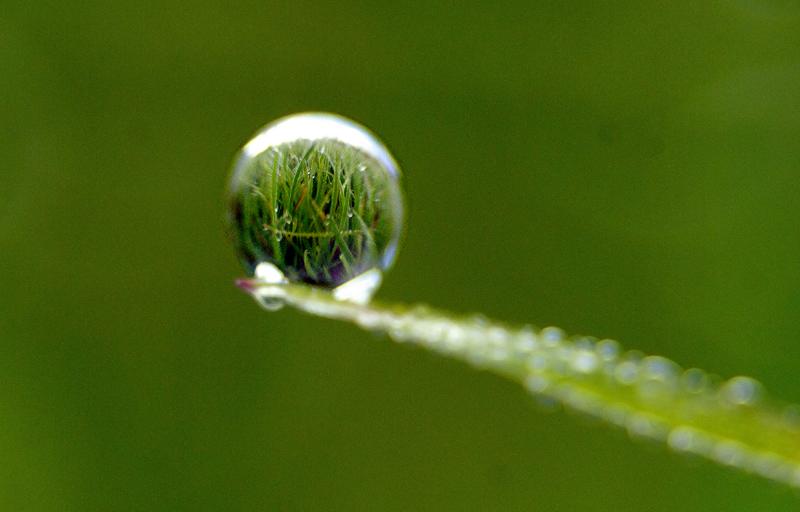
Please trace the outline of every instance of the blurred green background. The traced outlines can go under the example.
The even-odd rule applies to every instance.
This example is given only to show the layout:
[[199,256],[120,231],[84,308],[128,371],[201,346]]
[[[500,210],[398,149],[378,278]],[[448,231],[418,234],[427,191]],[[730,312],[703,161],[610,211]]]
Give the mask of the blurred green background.
[[600,336],[726,375],[752,374],[785,400],[800,401],[800,233],[800,3],[789,0],[681,2],[395,2],[101,2],[4,2],[0,21],[0,510],[504,510],[591,511],[798,510],[798,495],[788,489],[628,440],[625,434],[562,414],[543,414],[515,384],[345,325],[284,311],[268,315],[231,285],[241,272],[222,231],[223,188],[234,151],[262,124],[296,110],[330,110],[353,118],[378,132],[404,167],[409,216],[406,243],[380,294],[381,299],[414,302]]

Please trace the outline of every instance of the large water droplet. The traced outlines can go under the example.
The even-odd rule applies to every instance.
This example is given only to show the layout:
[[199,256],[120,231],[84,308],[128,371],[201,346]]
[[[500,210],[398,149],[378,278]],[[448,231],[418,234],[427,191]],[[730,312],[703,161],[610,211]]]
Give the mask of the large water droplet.
[[[403,226],[404,210],[399,167],[384,145],[368,130],[352,121],[333,114],[319,113],[303,113],[282,118],[267,125],[245,144],[235,160],[227,192],[228,209],[227,230],[246,272],[253,277],[261,264],[268,263],[290,282],[302,282],[337,290],[336,297],[363,302],[369,300],[380,282],[380,273],[393,264]],[[343,287],[347,282],[365,275],[355,286]],[[353,205],[358,205],[357,216],[353,215]]]

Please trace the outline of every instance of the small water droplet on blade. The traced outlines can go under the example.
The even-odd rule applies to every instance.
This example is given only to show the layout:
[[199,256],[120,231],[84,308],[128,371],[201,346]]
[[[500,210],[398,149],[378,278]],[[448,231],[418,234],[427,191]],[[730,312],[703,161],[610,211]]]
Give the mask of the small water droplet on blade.
[[367,304],[380,286],[382,279],[382,273],[376,269],[372,269],[362,274],[339,286],[333,290],[333,296],[335,299],[360,304]]

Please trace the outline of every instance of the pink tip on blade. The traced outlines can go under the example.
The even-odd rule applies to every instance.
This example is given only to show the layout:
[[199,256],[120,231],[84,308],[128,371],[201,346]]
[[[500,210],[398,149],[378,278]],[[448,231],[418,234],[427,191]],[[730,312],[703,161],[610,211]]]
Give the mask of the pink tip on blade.
[[247,293],[251,294],[255,291],[256,287],[251,279],[240,278],[235,280],[235,285],[242,290]]

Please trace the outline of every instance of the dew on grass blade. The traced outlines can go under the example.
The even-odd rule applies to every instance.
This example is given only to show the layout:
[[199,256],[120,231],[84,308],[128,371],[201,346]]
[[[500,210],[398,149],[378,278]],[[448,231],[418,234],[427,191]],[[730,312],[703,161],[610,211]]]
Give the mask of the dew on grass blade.
[[394,261],[403,226],[404,210],[399,167],[387,149],[377,137],[361,125],[337,115],[325,113],[302,113],[279,119],[265,126],[246,143],[235,159],[227,191],[227,231],[247,275],[261,281],[268,275],[270,283],[295,282],[339,290],[334,297],[357,302],[367,302],[378,287],[382,274]]

